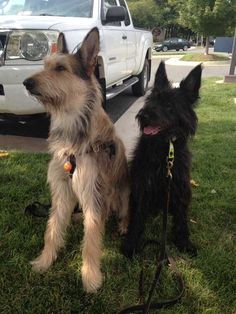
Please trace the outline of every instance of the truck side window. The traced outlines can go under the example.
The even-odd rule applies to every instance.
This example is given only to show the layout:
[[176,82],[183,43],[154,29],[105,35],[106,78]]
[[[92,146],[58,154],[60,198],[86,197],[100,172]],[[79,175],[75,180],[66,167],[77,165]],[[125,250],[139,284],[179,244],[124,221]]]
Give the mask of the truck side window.
[[[106,13],[109,7],[113,6],[117,6],[117,1],[115,0],[104,0],[104,9],[103,7],[104,13],[104,18],[106,15]],[[114,22],[110,23],[105,24],[107,25],[112,26],[121,26],[121,22]]]
[[123,6],[124,7],[126,11],[125,26],[129,26],[131,24],[130,19],[128,12],[128,10],[126,4],[124,0],[119,0],[120,6]]

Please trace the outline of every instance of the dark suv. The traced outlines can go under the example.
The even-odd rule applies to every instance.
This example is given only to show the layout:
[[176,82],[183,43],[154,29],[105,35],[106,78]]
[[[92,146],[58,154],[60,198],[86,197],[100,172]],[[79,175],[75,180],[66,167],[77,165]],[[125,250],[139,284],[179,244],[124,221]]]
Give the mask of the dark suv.
[[169,50],[173,49],[177,51],[178,51],[181,49],[183,49],[185,52],[191,46],[189,42],[190,41],[184,40],[186,39],[176,38],[171,38],[166,40],[162,43],[158,44],[154,46],[154,50],[159,51],[163,51],[165,52]]

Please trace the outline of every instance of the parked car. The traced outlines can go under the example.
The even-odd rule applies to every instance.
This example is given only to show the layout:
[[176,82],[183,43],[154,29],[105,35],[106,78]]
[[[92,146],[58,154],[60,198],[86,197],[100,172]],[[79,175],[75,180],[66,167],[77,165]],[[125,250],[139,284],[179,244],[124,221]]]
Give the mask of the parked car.
[[178,51],[181,49],[183,49],[185,52],[191,46],[189,41],[185,40],[186,39],[176,38],[170,38],[161,43],[154,46],[154,50],[158,52],[161,51],[165,52],[169,50],[174,50]]
[[97,66],[95,72],[104,92],[104,102],[131,86],[134,94],[138,96],[144,95],[147,89],[151,71],[152,39],[152,32],[134,28],[131,16],[125,0],[49,0],[43,1],[37,0],[0,0],[0,115],[27,115],[43,113],[45,108],[27,94],[22,82],[34,73],[42,69],[43,65],[43,58],[48,55],[57,52],[63,34],[68,48],[71,53],[76,51],[83,39],[90,29],[96,26],[100,33],[100,51]]
[[[209,45],[210,47],[214,47],[215,42],[215,38],[211,36],[210,36],[208,40],[209,40]],[[200,40],[202,39],[199,39],[197,44],[199,45],[203,44],[203,46],[206,46],[206,39],[204,36],[203,41]]]

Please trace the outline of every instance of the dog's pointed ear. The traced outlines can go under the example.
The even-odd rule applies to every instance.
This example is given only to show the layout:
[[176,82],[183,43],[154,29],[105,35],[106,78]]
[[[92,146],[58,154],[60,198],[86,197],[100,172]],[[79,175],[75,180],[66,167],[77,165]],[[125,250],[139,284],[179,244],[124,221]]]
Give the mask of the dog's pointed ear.
[[63,33],[60,33],[58,40],[57,47],[58,52],[61,53],[65,53],[65,54],[69,53],[66,42],[65,37]]
[[95,27],[88,33],[83,41],[81,46],[77,53],[77,54],[82,62],[82,63],[87,75],[90,77],[94,71],[97,63],[97,58],[100,48],[100,40],[99,31],[97,27]]
[[201,85],[202,65],[200,64],[194,68],[188,75],[185,79],[182,80],[180,84],[180,88],[186,92],[192,95],[194,99],[194,101],[198,98],[200,86],[202,86]]
[[170,83],[167,77],[165,66],[165,64],[162,60],[158,68],[155,76],[154,89],[154,90],[159,91],[161,91],[165,89],[170,87]]

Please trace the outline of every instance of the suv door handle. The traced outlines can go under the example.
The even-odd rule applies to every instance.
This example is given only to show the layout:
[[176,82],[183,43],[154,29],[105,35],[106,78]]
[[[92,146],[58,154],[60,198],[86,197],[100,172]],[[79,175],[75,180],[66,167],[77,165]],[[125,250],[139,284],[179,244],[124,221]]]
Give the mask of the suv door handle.
[[124,34],[122,37],[123,40],[126,40],[127,38],[126,34],[125,36]]

